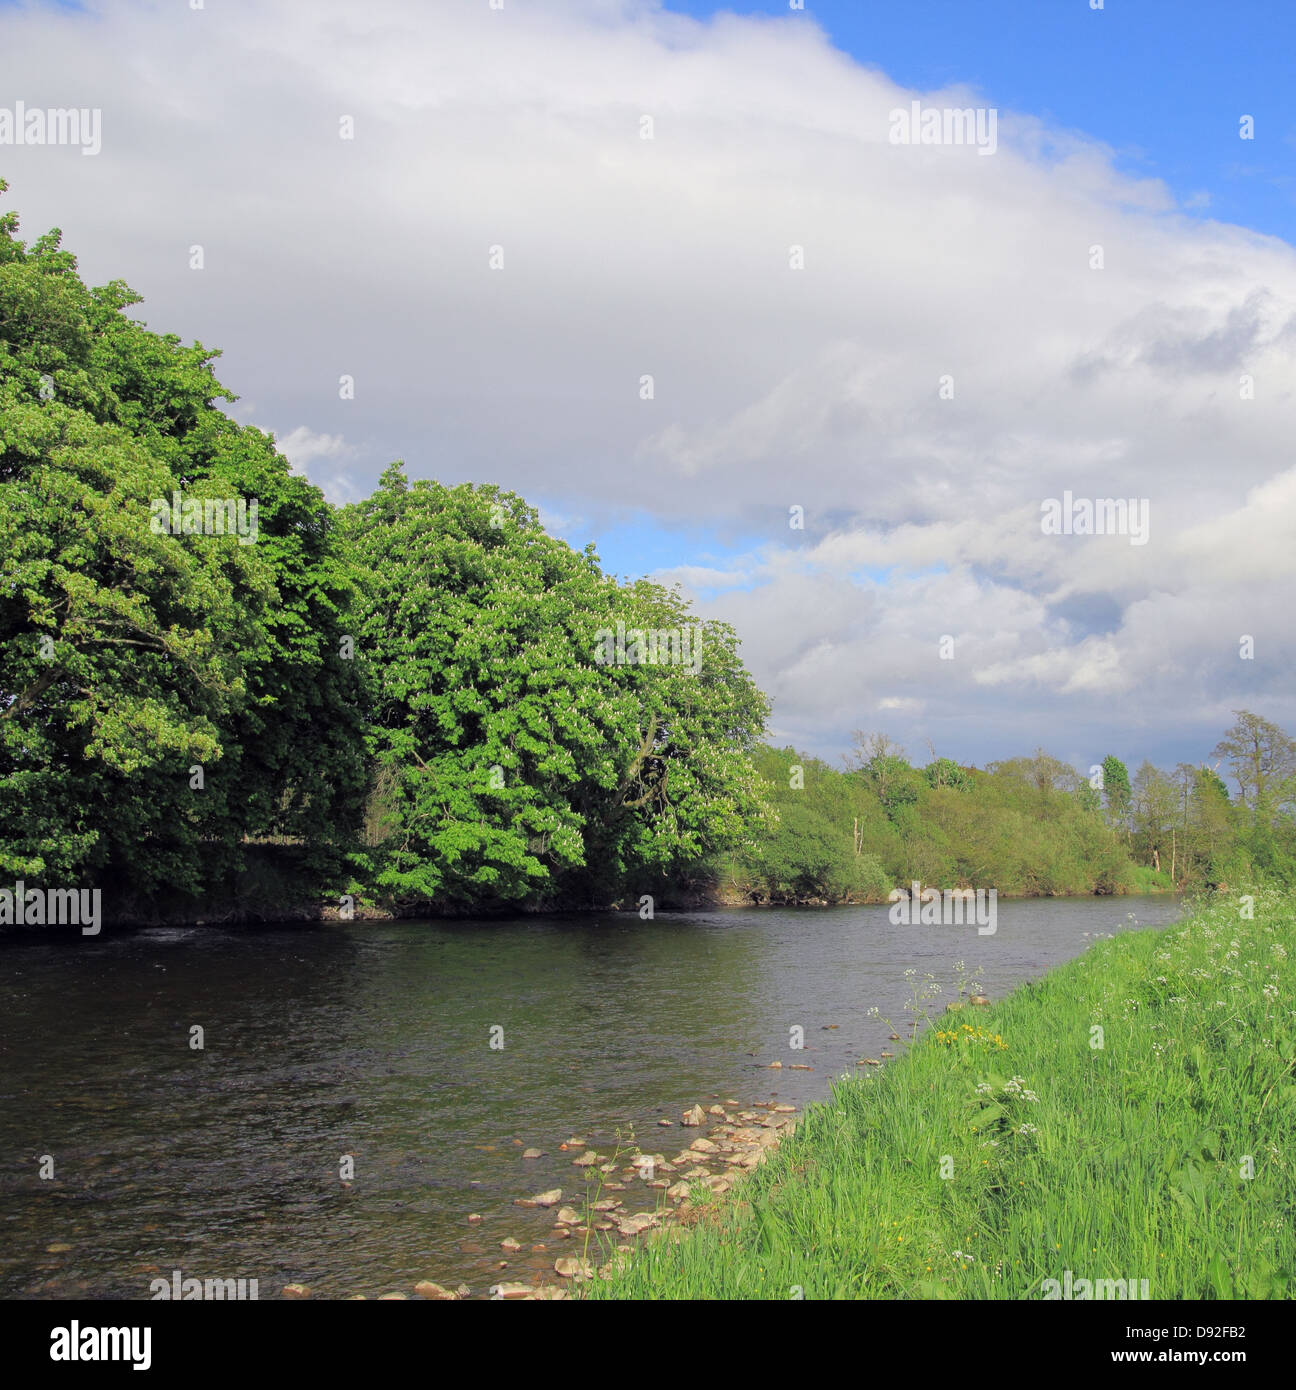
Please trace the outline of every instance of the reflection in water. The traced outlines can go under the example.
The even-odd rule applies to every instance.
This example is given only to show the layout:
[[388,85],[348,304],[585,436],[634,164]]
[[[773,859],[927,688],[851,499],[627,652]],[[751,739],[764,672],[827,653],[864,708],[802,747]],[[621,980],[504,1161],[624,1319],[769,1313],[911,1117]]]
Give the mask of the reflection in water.
[[[949,998],[958,959],[995,995],[1084,949],[1095,934],[1175,917],[1170,898],[1000,901],[997,934],[982,938],[972,927],[893,927],[884,908],[749,911],[468,923],[338,923],[253,930],[157,929],[84,938],[67,932],[5,933],[0,948],[6,1002],[0,1036],[0,1297],[147,1297],[149,1279],[179,1268],[186,1276],[259,1279],[263,1297],[301,1281],[323,1296],[405,1290],[423,1278],[484,1291],[496,1278],[525,1278],[561,1253],[550,1213],[513,1206],[513,1198],[557,1186],[579,1200],[586,1179],[558,1144],[575,1135],[610,1148],[619,1132],[671,1157],[697,1132],[655,1125],[701,1099],[806,1101],[827,1095],[832,1078],[890,1047],[885,1019],[906,1020],[907,969],[934,976]],[[501,1272],[499,1241],[511,1235],[525,1247]],[[636,1182],[629,1209],[650,1210],[658,1195]],[[355,1159],[351,1186],[339,1179],[342,1156]],[[789,1050],[791,1028],[804,1029],[805,1052]],[[53,1158],[54,1180],[40,1180],[41,1156]],[[189,1047],[192,1027],[204,1029],[203,1050]],[[522,1160],[524,1145],[546,1151],[540,1160]]]

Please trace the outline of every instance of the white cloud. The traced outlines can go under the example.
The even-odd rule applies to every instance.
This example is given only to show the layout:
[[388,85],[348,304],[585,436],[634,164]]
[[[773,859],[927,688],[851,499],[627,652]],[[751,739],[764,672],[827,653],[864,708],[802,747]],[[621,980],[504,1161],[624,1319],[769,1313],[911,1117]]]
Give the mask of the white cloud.
[[276,436],[276,448],[299,470],[324,491],[329,501],[339,505],[358,500],[367,495],[371,487],[358,485],[351,473],[338,466],[340,461],[352,458],[355,452],[341,436],[317,433],[302,424],[285,435]]
[[[1291,537],[1296,519],[1296,251],[1279,240],[1181,214],[1164,185],[1120,175],[1103,145],[1000,107],[997,153],[888,143],[888,111],[909,102],[1000,105],[994,92],[913,93],[838,53],[812,22],[723,15],[706,24],[629,0],[551,0],[545,6],[328,1],[267,6],[234,0],[204,10],[91,0],[86,13],[40,10],[0,14],[0,84],[32,105],[101,105],[104,152],[6,148],[5,171],[29,236],[57,223],[95,283],[121,275],[144,293],[150,326],[222,347],[221,378],[255,395],[254,423],[307,419],[279,443],[337,501],[364,494],[390,459],[404,456],[413,475],[498,482],[573,516],[635,511],[769,538],[736,561],[675,571],[743,634],[748,661],[776,700],[775,727],[819,750],[843,747],[847,731],[879,709],[957,757],[1014,751],[1067,721],[1075,748],[1115,730],[1205,729],[1235,703],[1292,719]],[[1151,540],[1041,535],[1039,502],[1062,494],[1149,499]],[[1255,632],[1256,661],[1238,661],[1238,636]],[[791,505],[805,507],[806,532],[787,530]],[[356,377],[355,401],[338,399],[342,373]],[[207,269],[188,270],[191,245],[203,245]],[[936,653],[942,634],[956,638],[952,662]],[[355,140],[338,139],[341,117],[355,117]]]
[[315,433],[302,424],[286,434],[276,437],[276,444],[280,452],[297,467],[304,468],[316,458],[335,458],[347,452],[342,436]]

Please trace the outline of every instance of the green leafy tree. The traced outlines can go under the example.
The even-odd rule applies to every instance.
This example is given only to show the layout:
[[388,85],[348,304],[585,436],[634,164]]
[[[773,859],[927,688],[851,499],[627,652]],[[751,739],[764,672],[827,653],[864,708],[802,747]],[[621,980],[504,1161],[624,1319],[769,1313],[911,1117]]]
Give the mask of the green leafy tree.
[[924,775],[930,787],[949,787],[959,790],[967,790],[971,785],[971,776],[961,767],[950,758],[942,757],[933,760],[924,770]]
[[[736,637],[724,624],[697,624],[677,595],[645,582],[621,587],[601,572],[592,547],[580,554],[544,532],[533,509],[497,488],[408,481],[400,465],[391,466],[371,499],[347,509],[345,523],[367,582],[357,624],[359,653],[375,675],[369,751],[383,776],[369,823],[383,825],[363,868],[379,891],[398,902],[597,901],[743,840],[763,811],[749,755],[768,709],[738,658]],[[627,633],[690,629],[690,656],[702,641],[697,664],[605,663],[607,634],[620,622]]]
[[1242,802],[1257,822],[1269,825],[1280,810],[1290,810],[1296,791],[1296,742],[1279,726],[1248,711],[1235,711],[1237,722],[1229,729],[1213,751],[1212,756],[1227,761],[1230,773],[1239,785]]
[[[1132,788],[1132,809],[1135,843],[1141,855],[1153,869],[1170,869],[1177,799],[1174,783],[1160,770],[1145,759],[1136,773]],[[1167,862],[1162,866],[1163,854]]]
[[[290,472],[266,435],[228,420],[215,403],[232,398],[215,379],[208,350],[156,335],[124,314],[139,298],[118,282],[88,290],[55,230],[26,247],[12,212],[0,218],[0,794],[4,807],[0,871],[67,882],[92,877],[132,897],[164,891],[200,894],[241,868],[244,839],[276,835],[298,840],[303,870],[315,875],[339,864],[364,770],[354,674],[336,657],[352,586],[323,495]],[[179,491],[189,500],[255,499],[259,507],[258,539],[246,545],[236,535],[172,534],[154,529],[153,502]]]
[[1188,829],[1193,877],[1213,887],[1230,879],[1240,880],[1246,876],[1246,870],[1238,861],[1239,848],[1237,828],[1227,786],[1213,769],[1200,767],[1194,770],[1189,790],[1188,813]]
[[1131,805],[1131,786],[1128,770],[1124,762],[1112,754],[1108,754],[1102,761],[1103,794],[1111,823],[1121,829],[1127,829]]

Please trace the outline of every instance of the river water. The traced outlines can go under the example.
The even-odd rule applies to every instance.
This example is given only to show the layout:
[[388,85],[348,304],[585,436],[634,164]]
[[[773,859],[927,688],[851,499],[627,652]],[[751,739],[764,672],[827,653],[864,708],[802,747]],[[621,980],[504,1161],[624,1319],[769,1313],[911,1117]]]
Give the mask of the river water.
[[[1181,909],[1170,897],[1000,901],[994,936],[969,927],[893,926],[884,907],[659,914],[651,923],[628,915],[473,922],[334,923],[249,929],[135,929],[83,939],[74,927],[0,935],[0,1297],[147,1298],[153,1277],[257,1278],[262,1299],[297,1281],[321,1298],[403,1291],[425,1278],[485,1295],[493,1280],[526,1280],[575,1243],[553,1241],[554,1213],[515,1206],[514,1199],[557,1187],[579,1209],[587,1179],[559,1144],[582,1137],[603,1153],[634,1133],[645,1152],[673,1157],[702,1131],[679,1127],[684,1108],[727,1100],[805,1105],[862,1058],[904,1050],[885,1021],[906,1038],[912,984],[931,975],[945,991],[926,1007],[938,1011],[954,993],[954,964],[961,959],[993,998],[1084,950],[1097,934],[1173,920]],[[629,1178],[628,1210],[650,1210],[661,1195]],[[506,1236],[523,1243],[516,1256],[499,1250]],[[343,1155],[355,1163],[349,1187],[341,1179]]]

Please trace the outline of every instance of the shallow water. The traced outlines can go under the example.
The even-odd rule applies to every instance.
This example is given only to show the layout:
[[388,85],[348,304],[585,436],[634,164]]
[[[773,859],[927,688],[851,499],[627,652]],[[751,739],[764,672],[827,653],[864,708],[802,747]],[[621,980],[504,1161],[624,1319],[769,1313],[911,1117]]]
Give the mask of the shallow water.
[[[82,938],[74,928],[4,933],[0,947],[0,1296],[147,1298],[153,1277],[257,1278],[263,1299],[298,1281],[325,1298],[410,1290],[419,1279],[466,1284],[479,1296],[497,1279],[525,1280],[576,1244],[551,1240],[553,1213],[513,1206],[514,1199],[559,1186],[579,1209],[587,1178],[558,1145],[573,1136],[610,1150],[619,1133],[671,1158],[701,1131],[678,1126],[683,1108],[720,1099],[800,1105],[828,1094],[832,1079],[885,1049],[900,1053],[884,1017],[907,1037],[908,968],[944,986],[933,1011],[954,995],[954,961],[963,960],[993,998],[1084,950],[1096,934],[1172,920],[1181,910],[1173,898],[1001,901],[995,935],[978,936],[975,927],[893,926],[884,907],[691,913],[470,922],[335,923],[251,929],[149,929]],[[660,1196],[631,1179],[627,1210],[651,1210]],[[510,1235],[524,1244],[501,1271],[499,1242]],[[341,1156],[354,1157],[352,1186],[340,1182]],[[39,1178],[41,1156],[53,1158],[54,1179]],[[804,1029],[804,1052],[791,1050],[792,1027]],[[204,1029],[204,1049],[190,1048],[192,1026]],[[539,1161],[521,1158],[525,1145],[546,1151]],[[491,1048],[491,1028],[502,1028],[503,1049]]]

